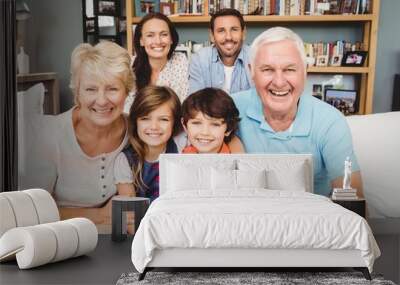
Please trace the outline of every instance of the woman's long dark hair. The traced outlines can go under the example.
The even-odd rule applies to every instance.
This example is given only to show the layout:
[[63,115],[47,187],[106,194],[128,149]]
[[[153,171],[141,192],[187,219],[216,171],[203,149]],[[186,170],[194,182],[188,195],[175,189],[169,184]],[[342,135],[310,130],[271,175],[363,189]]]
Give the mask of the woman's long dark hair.
[[147,53],[146,54],[145,48],[140,45],[140,40],[142,36],[142,29],[144,24],[148,21],[152,19],[158,19],[163,21],[167,23],[172,40],[172,44],[169,52],[167,56],[168,60],[171,58],[179,41],[179,36],[173,24],[168,17],[160,13],[150,13],[143,17],[136,27],[133,42],[136,55],[133,65],[133,70],[135,74],[136,78],[136,87],[137,91],[150,84],[151,72],[152,72]]

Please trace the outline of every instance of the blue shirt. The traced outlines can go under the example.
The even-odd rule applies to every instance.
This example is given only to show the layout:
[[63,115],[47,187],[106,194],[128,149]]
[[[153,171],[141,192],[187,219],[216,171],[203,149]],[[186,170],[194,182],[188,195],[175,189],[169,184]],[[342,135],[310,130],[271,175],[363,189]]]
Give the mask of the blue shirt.
[[344,162],[347,156],[351,158],[353,171],[360,170],[353,149],[351,133],[344,116],[336,109],[330,105],[309,95],[302,95],[299,101],[297,113],[291,128],[285,131],[275,132],[269,125],[264,117],[262,103],[255,89],[252,89],[231,95],[240,113],[241,120],[239,124],[239,130],[238,134],[244,145],[246,152],[251,153],[285,153],[312,154],[313,158],[314,172],[314,193],[329,196],[331,189],[330,182],[336,178],[344,175]]
[[[189,68],[189,94],[207,87],[214,87],[223,89],[225,78],[224,65],[215,46],[203,48],[198,52],[192,56]],[[231,84],[229,93],[233,93],[250,89],[253,85],[248,67],[249,61],[249,48],[247,45],[243,45],[239,54],[234,63],[234,69],[232,75]]]

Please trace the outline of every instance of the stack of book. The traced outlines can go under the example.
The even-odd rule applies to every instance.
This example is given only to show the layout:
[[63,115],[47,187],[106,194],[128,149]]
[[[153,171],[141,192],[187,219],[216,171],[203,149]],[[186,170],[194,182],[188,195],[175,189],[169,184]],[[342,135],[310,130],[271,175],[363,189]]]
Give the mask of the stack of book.
[[357,190],[355,189],[350,189],[334,188],[332,195],[332,199],[335,200],[357,200],[358,198],[357,193],[356,195]]
[[[313,60],[307,64],[313,66],[341,66],[341,60],[347,52],[348,53],[358,51],[363,51],[364,48],[362,42],[356,42],[354,43],[342,40],[334,42],[319,42],[309,43],[305,42],[304,45],[307,57]],[[323,61],[320,59],[324,59]]]
[[[175,14],[184,15],[207,15],[211,15],[225,8],[232,8],[240,11],[242,15],[274,15],[287,16],[310,15],[343,14],[347,15],[354,14],[366,14],[370,13],[371,4],[371,0],[135,0],[135,16],[143,16],[147,13],[151,12],[160,11],[167,15]],[[100,2],[107,2],[112,0],[110,0]]]

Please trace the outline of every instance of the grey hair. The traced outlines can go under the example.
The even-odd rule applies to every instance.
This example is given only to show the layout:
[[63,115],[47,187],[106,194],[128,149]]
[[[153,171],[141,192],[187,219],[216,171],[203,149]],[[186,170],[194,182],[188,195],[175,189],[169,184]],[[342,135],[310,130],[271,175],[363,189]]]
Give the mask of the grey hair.
[[[252,67],[254,67],[256,54],[261,46],[265,44],[270,43],[286,40],[289,40],[293,42],[298,50],[301,58],[304,64],[305,70],[307,66],[306,55],[303,41],[298,34],[287,28],[281,27],[274,27],[269,29],[268,29],[255,38],[252,44],[251,44],[249,56],[250,62]],[[254,68],[251,68],[252,72],[253,72]]]
[[125,87],[127,93],[133,88],[134,80],[134,76],[131,67],[131,58],[129,54],[126,50],[115,43],[107,41],[103,41],[93,46],[86,43],[79,44],[74,50],[71,57],[71,64],[70,73],[71,71],[70,87],[74,94],[75,103],[77,103],[77,96],[79,87],[81,70],[86,70],[91,74],[99,78],[99,80],[107,80],[111,75],[121,80]]

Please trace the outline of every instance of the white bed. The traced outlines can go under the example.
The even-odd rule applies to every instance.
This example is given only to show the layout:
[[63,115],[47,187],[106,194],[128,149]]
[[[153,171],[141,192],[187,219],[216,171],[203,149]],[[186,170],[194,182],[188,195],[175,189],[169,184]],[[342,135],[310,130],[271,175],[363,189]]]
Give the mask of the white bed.
[[161,155],[160,162],[160,197],[153,202],[141,223],[132,244],[132,261],[137,270],[142,273],[141,279],[149,268],[160,267],[346,267],[364,268],[364,275],[368,278],[375,259],[380,253],[367,222],[358,215],[335,204],[325,197],[313,194],[313,169],[311,155],[170,155]]

